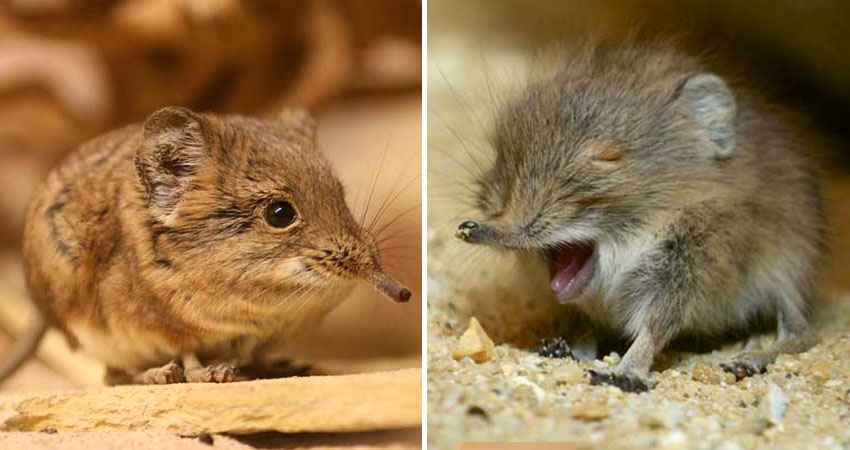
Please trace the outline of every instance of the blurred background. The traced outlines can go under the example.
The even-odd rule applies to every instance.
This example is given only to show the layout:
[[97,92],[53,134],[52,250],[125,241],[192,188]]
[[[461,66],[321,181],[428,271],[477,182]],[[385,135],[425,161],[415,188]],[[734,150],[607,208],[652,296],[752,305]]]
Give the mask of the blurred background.
[[[395,237],[385,259],[390,271],[416,293],[421,292],[421,1],[411,0],[0,0],[0,207],[0,355],[28,323],[31,310],[24,289],[18,253],[24,213],[31,193],[52,168],[81,142],[123,124],[142,120],[151,112],[165,105],[181,105],[202,111],[270,116],[286,106],[308,107],[318,119],[320,146],[331,158],[354,206],[355,197],[377,179],[375,199],[381,200],[402,191],[381,220],[397,219],[386,232]],[[329,317],[320,330],[298,343],[292,343],[281,353],[309,361],[338,361],[349,370],[365,359],[374,367],[385,357],[387,367],[420,366],[421,330],[421,300],[417,293],[409,304],[395,305],[365,289]],[[32,362],[2,387],[6,390],[55,388],[99,383],[101,366],[79,355],[69,355],[58,335],[49,335],[39,354],[48,363]]]
[[[827,302],[841,297],[850,287],[850,129],[847,125],[850,109],[850,2],[836,1],[791,2],[715,0],[568,1],[560,0],[475,0],[459,3],[446,0],[433,0],[428,7],[428,195],[429,307],[430,322],[474,315],[501,340],[528,345],[549,332],[557,312],[551,308],[545,275],[539,269],[525,270],[508,255],[487,253],[492,259],[485,265],[468,263],[458,266],[458,260],[469,261],[469,253],[488,252],[454,244],[453,229],[471,208],[472,176],[489,163],[488,126],[499,103],[509,99],[530,75],[545,69],[535,65],[548,47],[593,38],[607,40],[673,38],[693,54],[709,56],[713,70],[742,79],[773,100],[799,111],[826,143],[820,164],[824,171],[824,198],[831,230],[829,255],[824,280]],[[538,317],[534,336],[528,336],[528,315]],[[445,332],[445,325],[435,325],[437,332]]]

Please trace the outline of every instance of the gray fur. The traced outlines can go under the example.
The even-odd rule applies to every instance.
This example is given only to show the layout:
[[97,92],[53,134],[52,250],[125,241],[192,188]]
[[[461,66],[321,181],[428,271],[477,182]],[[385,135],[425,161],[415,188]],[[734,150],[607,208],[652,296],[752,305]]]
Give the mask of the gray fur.
[[734,88],[707,70],[699,61],[666,46],[627,45],[609,50],[591,46],[570,51],[556,76],[531,83],[521,96],[499,112],[492,142],[497,154],[493,168],[478,181],[482,219],[460,230],[457,235],[468,242],[549,253],[569,243],[594,243],[597,272],[580,297],[571,301],[598,324],[634,341],[612,377],[646,377],[654,358],[675,336],[720,336],[732,330],[749,330],[756,320],[775,317],[780,331],[777,344],[766,352],[746,354],[724,366],[740,376],[762,371],[778,353],[804,351],[814,343],[806,318],[823,249],[824,228],[817,177],[808,156],[807,142],[791,120],[746,91]]

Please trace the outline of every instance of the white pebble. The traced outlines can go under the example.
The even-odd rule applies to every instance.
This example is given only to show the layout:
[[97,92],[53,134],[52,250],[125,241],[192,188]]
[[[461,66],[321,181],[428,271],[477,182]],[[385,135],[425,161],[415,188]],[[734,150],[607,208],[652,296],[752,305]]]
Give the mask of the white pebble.
[[775,426],[782,424],[782,417],[787,406],[788,400],[787,394],[778,386],[772,382],[768,382],[768,391],[763,400],[763,412],[769,424]]
[[520,376],[517,376],[511,379],[518,385],[523,385],[527,386],[531,388],[538,402],[543,401],[546,397],[546,392],[537,384],[531,381],[524,377]]

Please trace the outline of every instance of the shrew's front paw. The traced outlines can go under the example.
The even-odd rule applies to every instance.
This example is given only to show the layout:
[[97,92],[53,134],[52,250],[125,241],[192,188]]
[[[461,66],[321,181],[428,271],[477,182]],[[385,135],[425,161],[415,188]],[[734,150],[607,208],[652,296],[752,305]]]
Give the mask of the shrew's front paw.
[[237,381],[239,373],[237,368],[231,364],[223,363],[186,370],[186,382],[217,383],[227,383]]
[[588,370],[591,378],[590,385],[609,385],[617,387],[625,392],[639,393],[646,392],[651,389],[654,385],[649,379],[636,374],[629,373],[607,372],[598,372],[594,370]]
[[727,361],[720,363],[720,367],[726,371],[735,375],[736,379],[740,381],[744,378],[759,374],[764,373],[769,362],[757,352],[744,352]]
[[139,384],[154,384],[158,385],[180,383],[185,381],[183,367],[175,361],[172,361],[163,366],[149,369],[140,374],[135,376],[133,381]]
[[572,350],[565,340],[559,336],[554,338],[546,339],[542,340],[540,345],[537,350],[537,353],[541,356],[551,358],[569,358],[576,359],[572,352]]

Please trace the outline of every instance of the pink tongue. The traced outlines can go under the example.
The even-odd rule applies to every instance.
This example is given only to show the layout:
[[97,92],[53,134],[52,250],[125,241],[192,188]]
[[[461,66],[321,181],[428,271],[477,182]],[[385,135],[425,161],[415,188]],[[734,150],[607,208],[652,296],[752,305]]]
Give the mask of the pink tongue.
[[592,257],[593,251],[593,246],[577,245],[573,245],[561,250],[558,254],[550,287],[555,294],[560,303],[564,303],[580,294],[592,277],[595,263]]

